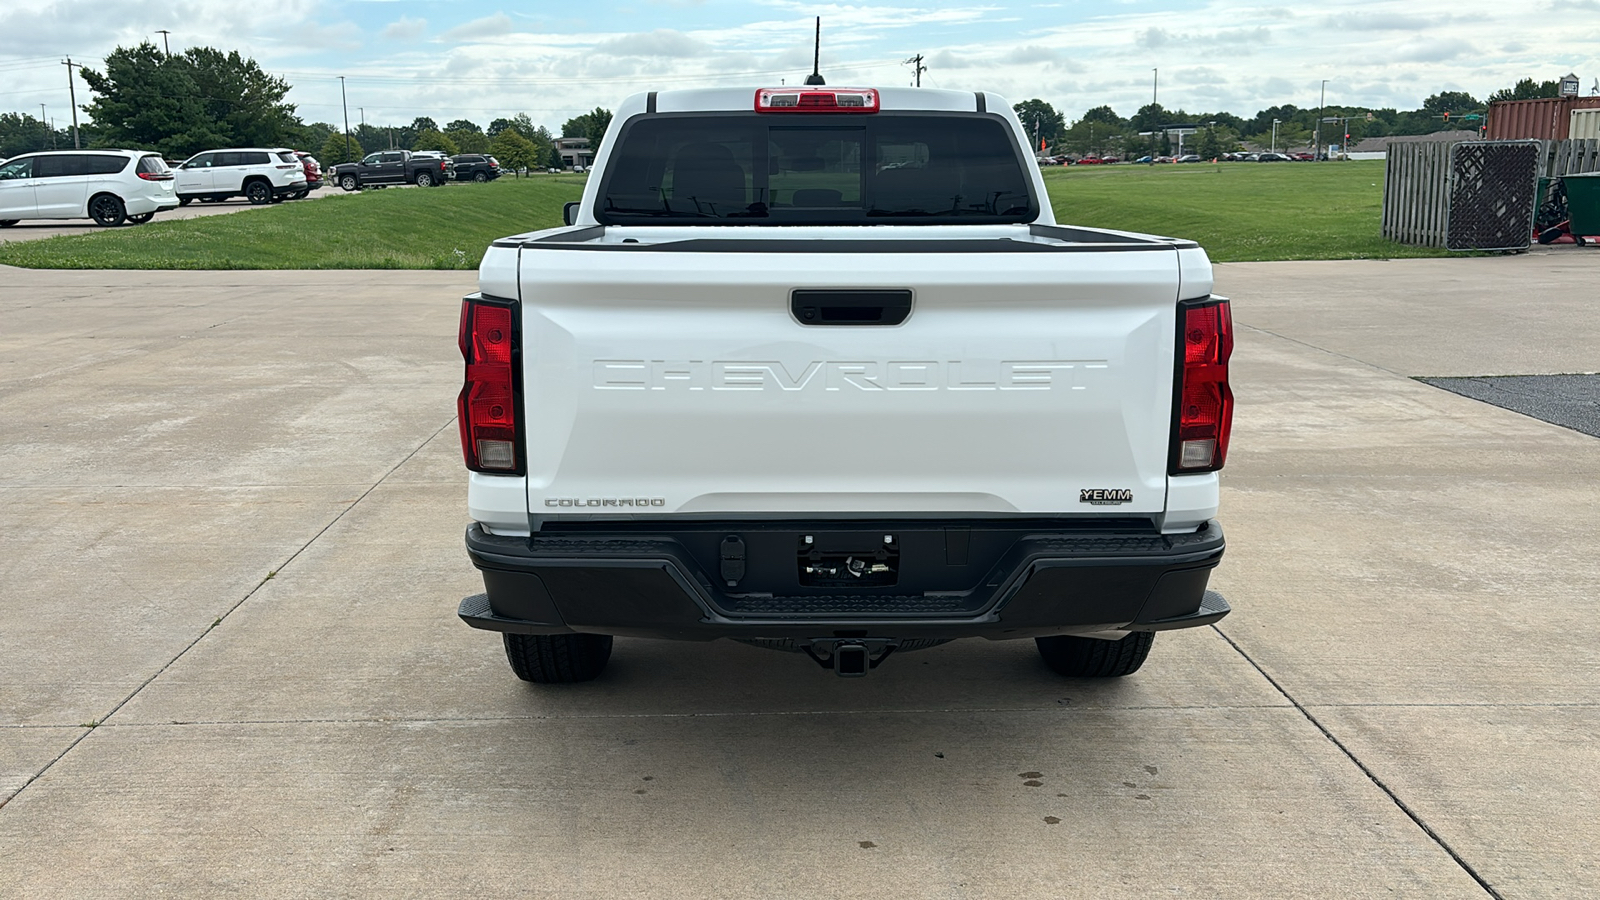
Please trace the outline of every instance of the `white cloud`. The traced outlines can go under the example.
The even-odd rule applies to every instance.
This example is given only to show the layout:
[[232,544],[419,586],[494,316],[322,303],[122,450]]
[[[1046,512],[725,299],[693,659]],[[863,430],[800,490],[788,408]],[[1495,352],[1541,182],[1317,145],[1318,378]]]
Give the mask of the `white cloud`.
[[511,18],[501,11],[493,15],[473,20],[445,31],[438,36],[438,40],[448,43],[461,43],[497,37],[511,33],[514,27]]
[[691,58],[709,55],[713,49],[702,42],[689,37],[680,32],[666,29],[660,29],[652,32],[624,35],[603,41],[595,45],[593,49],[596,54],[616,56],[675,58]]
[[413,41],[421,37],[426,33],[427,23],[426,19],[404,16],[386,26],[381,33],[382,37],[389,40],[406,42]]

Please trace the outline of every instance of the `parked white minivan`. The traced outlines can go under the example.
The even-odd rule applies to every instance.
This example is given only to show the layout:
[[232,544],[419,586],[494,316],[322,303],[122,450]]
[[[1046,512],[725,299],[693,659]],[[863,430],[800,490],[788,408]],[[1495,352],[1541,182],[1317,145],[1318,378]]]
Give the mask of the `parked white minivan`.
[[159,211],[178,207],[173,175],[159,154],[126,150],[73,150],[69,151],[44,151],[20,155],[0,165],[0,227],[9,227],[24,219],[54,219],[93,218],[100,226],[113,227],[128,222],[138,225],[148,221]]
[[186,160],[176,171],[176,192],[180,203],[185,205],[196,199],[216,202],[242,194],[253,204],[267,204],[307,190],[304,166],[292,149],[241,148],[237,149],[205,151]]

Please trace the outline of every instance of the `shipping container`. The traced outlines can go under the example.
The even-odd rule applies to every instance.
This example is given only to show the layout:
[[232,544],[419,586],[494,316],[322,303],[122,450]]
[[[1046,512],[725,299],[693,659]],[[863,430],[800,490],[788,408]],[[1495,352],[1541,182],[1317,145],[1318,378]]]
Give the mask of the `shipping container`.
[[1600,107],[1585,109],[1573,109],[1570,114],[1569,139],[1580,140],[1600,139]]
[[1573,97],[1494,102],[1489,107],[1486,137],[1490,140],[1514,140],[1521,139],[1564,140],[1568,138],[1572,110],[1600,108],[1600,96],[1588,97]]

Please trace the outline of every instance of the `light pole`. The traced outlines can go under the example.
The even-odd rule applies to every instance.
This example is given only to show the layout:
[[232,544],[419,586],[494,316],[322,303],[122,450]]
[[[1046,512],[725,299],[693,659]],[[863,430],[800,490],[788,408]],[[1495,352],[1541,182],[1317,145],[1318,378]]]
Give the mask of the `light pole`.
[[344,120],[344,128],[346,140],[346,147],[345,162],[351,161],[351,143],[350,132],[348,124],[348,111],[347,100],[345,90],[345,76],[338,76],[341,83],[341,98]]
[[40,103],[41,113],[40,119],[41,129],[41,143],[40,150],[46,150],[45,140],[49,130],[46,114],[46,104]]
[[1158,72],[1158,68],[1153,68],[1152,106],[1158,105],[1157,97],[1158,93],[1158,85],[1159,81]]
[[156,32],[163,35],[165,55],[170,57],[170,44],[168,38],[170,31],[163,29]]
[[1275,118],[1272,121],[1272,135],[1270,152],[1276,153],[1276,139],[1278,126],[1282,120]]
[[1320,137],[1320,126],[1323,115],[1325,104],[1325,91],[1328,80],[1324,78],[1321,82],[1321,94],[1319,100],[1318,120],[1316,124],[1314,135],[1314,161],[1321,161],[1322,155]]

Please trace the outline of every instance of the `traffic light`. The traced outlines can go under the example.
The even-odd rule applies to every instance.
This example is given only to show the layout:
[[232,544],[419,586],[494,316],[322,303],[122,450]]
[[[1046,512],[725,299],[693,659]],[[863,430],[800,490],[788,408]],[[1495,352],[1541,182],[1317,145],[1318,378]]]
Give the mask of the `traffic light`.
[[1450,114],[1447,110],[1443,115],[1443,121],[1447,124],[1450,118]]

